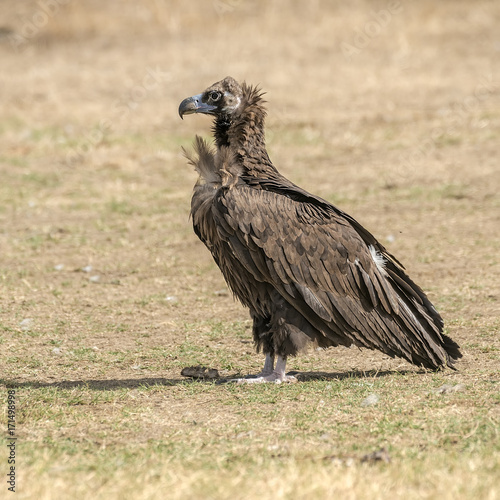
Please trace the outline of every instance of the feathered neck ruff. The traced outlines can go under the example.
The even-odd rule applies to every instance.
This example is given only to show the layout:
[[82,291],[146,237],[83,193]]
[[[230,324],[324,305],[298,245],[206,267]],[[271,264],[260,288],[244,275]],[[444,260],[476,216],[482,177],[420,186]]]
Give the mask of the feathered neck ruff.
[[264,130],[266,114],[266,110],[264,106],[265,102],[263,98],[264,93],[257,87],[250,86],[243,82],[241,102],[238,108],[230,115],[224,115],[218,116],[214,124],[213,130],[217,147],[229,147],[234,153],[240,157],[254,157],[267,158],[267,153],[265,147],[265,134]]

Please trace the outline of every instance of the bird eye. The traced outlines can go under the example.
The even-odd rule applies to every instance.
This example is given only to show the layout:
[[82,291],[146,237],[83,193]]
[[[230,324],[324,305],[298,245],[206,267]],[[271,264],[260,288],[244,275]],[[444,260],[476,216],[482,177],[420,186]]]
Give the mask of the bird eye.
[[221,93],[217,91],[211,91],[209,95],[210,99],[215,102],[219,100],[221,96]]

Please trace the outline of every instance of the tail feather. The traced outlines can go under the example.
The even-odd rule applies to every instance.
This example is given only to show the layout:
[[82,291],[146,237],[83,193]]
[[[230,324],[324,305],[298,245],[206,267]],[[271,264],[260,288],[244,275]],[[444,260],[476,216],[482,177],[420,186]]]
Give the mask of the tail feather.
[[428,368],[437,369],[447,366],[455,370],[454,363],[462,356],[458,344],[443,333],[444,322],[442,318],[425,294],[402,270],[396,276],[394,272],[388,273],[394,280],[395,287],[398,292],[402,306],[399,317],[403,319],[406,326],[406,330],[410,329],[417,340],[411,355],[411,361],[416,364],[420,364]]

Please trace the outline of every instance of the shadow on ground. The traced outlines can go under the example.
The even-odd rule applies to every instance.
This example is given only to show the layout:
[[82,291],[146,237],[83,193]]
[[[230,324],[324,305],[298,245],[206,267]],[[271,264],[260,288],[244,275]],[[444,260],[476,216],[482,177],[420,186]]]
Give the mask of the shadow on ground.
[[[0,379],[0,384],[9,388],[31,388],[36,389],[40,388],[53,387],[62,389],[83,388],[88,388],[94,390],[113,390],[123,388],[133,388],[159,386],[173,386],[181,384],[189,384],[193,383],[202,384],[218,384],[231,383],[231,380],[242,376],[239,373],[215,380],[209,380],[185,378],[174,379],[164,378],[111,379],[109,380],[79,380],[46,382],[34,381],[24,381],[22,382]],[[411,371],[413,370],[397,371],[393,370],[385,371],[374,371],[358,371],[336,372],[331,373],[325,372],[299,372],[293,371],[288,373],[288,375],[294,375],[299,382],[304,382],[330,380],[342,380],[351,378],[355,379],[360,378],[376,378],[394,375],[403,375],[409,373],[425,373],[425,370]]]

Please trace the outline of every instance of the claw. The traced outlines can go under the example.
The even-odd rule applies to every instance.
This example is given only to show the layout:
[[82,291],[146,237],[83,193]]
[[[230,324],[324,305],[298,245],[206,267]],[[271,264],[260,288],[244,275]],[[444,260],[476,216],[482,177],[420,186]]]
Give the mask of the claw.
[[282,376],[274,371],[271,375],[254,377],[252,378],[246,378],[236,379],[232,380],[238,384],[244,384],[267,383],[273,383],[277,384],[286,383],[297,383],[297,378],[293,376],[287,375]]
[[275,369],[274,367],[274,356],[267,354],[263,370],[256,376],[250,376],[243,378],[229,380],[232,382],[239,384],[271,383],[281,384],[282,383],[293,383],[297,382],[296,377],[285,374],[286,358],[278,355]]

